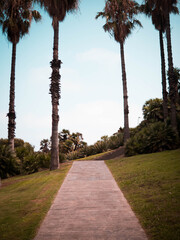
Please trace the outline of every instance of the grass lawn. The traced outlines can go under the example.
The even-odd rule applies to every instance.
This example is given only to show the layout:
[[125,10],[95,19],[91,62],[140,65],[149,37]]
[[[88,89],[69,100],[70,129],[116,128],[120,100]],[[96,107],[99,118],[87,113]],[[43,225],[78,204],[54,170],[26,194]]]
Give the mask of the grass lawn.
[[93,160],[98,157],[100,157],[112,151],[112,150],[105,152],[93,155],[91,155],[87,157],[82,158],[73,160],[71,161],[80,161]]
[[180,149],[176,150],[158,153],[134,156],[133,157],[108,160],[106,162],[118,184],[132,208],[138,217],[149,238],[155,240],[180,240]]
[[65,177],[67,173],[71,166],[71,164],[61,164],[61,169],[53,171],[48,170],[33,174],[25,176],[14,177],[2,181],[2,186],[0,189],[0,240],[28,240],[32,239],[35,235],[36,231],[40,224],[50,207],[53,200]]

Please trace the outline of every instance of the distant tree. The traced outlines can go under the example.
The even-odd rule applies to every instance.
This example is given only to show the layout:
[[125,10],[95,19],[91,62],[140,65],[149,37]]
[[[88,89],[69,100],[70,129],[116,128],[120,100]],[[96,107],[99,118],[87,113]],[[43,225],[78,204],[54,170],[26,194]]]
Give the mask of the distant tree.
[[123,89],[124,101],[124,142],[125,142],[129,139],[130,135],[129,128],[129,120],[128,113],[129,115],[128,99],[127,88],[126,71],[125,66],[124,49],[124,45],[125,41],[135,27],[137,25],[141,26],[141,24],[135,17],[135,15],[137,15],[139,11],[139,6],[135,1],[131,0],[106,0],[106,2],[105,7],[103,12],[99,12],[96,16],[96,19],[101,16],[101,17],[106,18],[106,24],[103,26],[104,30],[109,32],[120,45],[121,60],[122,74]]
[[52,139],[51,156],[51,163],[50,170],[53,170],[59,168],[59,158],[58,127],[59,119],[58,108],[60,96],[60,77],[59,70],[61,66],[62,62],[58,58],[58,51],[59,29],[59,21],[63,21],[65,17],[67,12],[77,9],[78,5],[78,0],[50,0],[52,1],[46,0],[37,0],[35,1],[40,2],[41,6],[43,6],[53,20],[52,19],[52,24],[54,32],[53,54],[53,60],[51,61],[51,65],[52,71],[50,89],[52,104],[52,134],[51,141]]
[[12,59],[11,66],[10,89],[9,111],[7,115],[9,120],[8,121],[8,136],[9,144],[11,152],[14,152],[14,147],[15,127],[16,125],[15,120],[16,116],[15,111],[15,73],[16,51],[16,47],[19,41],[23,36],[29,32],[29,29],[33,18],[36,22],[37,21],[41,19],[40,13],[35,10],[32,10],[32,1],[30,0],[8,0],[4,1],[1,0],[0,7],[0,24],[2,28],[3,33],[7,36],[8,40],[12,43],[13,47],[12,48]]
[[74,150],[77,150],[82,147],[82,143],[83,137],[81,133],[77,132],[76,133],[72,133],[71,136],[71,140],[73,141],[74,145]]
[[60,143],[60,152],[66,154],[70,152],[74,151],[74,144],[72,140],[68,139],[66,140],[65,141]]
[[163,113],[163,100],[158,98],[154,99],[151,99],[145,102],[145,104],[144,104],[142,109],[143,111],[143,115],[145,120],[152,122],[157,121],[162,121],[164,120]]
[[40,151],[41,151],[45,153],[46,153],[50,152],[51,144],[49,140],[47,139],[43,139],[40,143]]
[[60,142],[67,140],[70,136],[70,131],[66,129],[63,129],[58,135],[59,139],[59,143]]
[[69,130],[65,129],[63,129],[59,134],[59,138],[60,152],[64,153],[64,154],[68,153],[72,151],[75,151],[82,148],[87,145],[87,143],[83,141],[83,137],[82,133],[76,132],[71,134]]

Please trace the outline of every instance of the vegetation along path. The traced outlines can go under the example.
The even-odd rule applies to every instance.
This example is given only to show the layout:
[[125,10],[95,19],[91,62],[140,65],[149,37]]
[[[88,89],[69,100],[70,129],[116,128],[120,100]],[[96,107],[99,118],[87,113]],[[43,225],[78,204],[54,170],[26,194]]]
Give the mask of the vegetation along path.
[[68,240],[72,239],[85,240],[115,239],[128,240],[143,240],[147,239],[144,231],[141,227],[137,219],[116,183],[110,172],[104,162],[105,161],[75,161],[72,166],[51,207],[34,240]]

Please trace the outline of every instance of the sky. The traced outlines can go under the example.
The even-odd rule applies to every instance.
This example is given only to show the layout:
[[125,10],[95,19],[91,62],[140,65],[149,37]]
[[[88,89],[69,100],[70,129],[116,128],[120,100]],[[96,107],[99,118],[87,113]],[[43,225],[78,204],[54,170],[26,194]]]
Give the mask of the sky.
[[[60,121],[59,124],[59,132],[63,129],[68,129],[72,132],[82,132],[85,141],[89,144],[93,144],[103,136],[106,135],[110,136],[124,126],[123,109],[123,99],[122,80],[120,56],[120,45],[107,33],[105,33],[102,27],[105,22],[105,19],[94,20],[97,12],[102,11],[105,4],[105,0],[81,0],[78,11],[73,14],[68,14],[65,19],[60,25],[59,42],[59,58],[63,63],[60,70],[61,78],[61,96],[59,108]],[[50,63],[52,59],[53,36],[52,21],[48,14],[41,9],[36,7],[42,13],[42,20],[38,23],[32,23],[31,28],[28,35],[21,39],[17,46],[16,67],[15,105],[16,115],[16,137],[32,144],[38,150],[41,139],[49,139],[51,135],[51,97],[49,93],[49,88],[51,72]],[[144,28],[137,27],[126,41],[125,46],[125,60],[126,64],[129,110],[129,117],[130,127],[136,127],[139,122],[143,120],[142,111],[142,107],[146,100],[162,97],[160,52],[159,45],[159,35],[152,24],[150,19],[142,15],[138,16]],[[0,138],[7,138],[7,131],[8,119],[6,115],[8,111],[12,45],[0,31]],[[171,15],[172,46],[174,66],[180,68],[180,16]],[[164,37],[165,43],[165,54],[166,52],[166,40]]]

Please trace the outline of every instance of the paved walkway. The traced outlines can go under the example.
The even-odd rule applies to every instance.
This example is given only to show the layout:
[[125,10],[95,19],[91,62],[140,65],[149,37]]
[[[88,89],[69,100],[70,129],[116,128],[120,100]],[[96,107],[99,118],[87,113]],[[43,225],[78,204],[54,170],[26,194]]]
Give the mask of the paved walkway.
[[71,168],[52,205],[45,219],[40,228],[35,240],[115,240],[147,240],[146,236],[138,221],[116,183],[109,170],[103,161],[76,161]]

